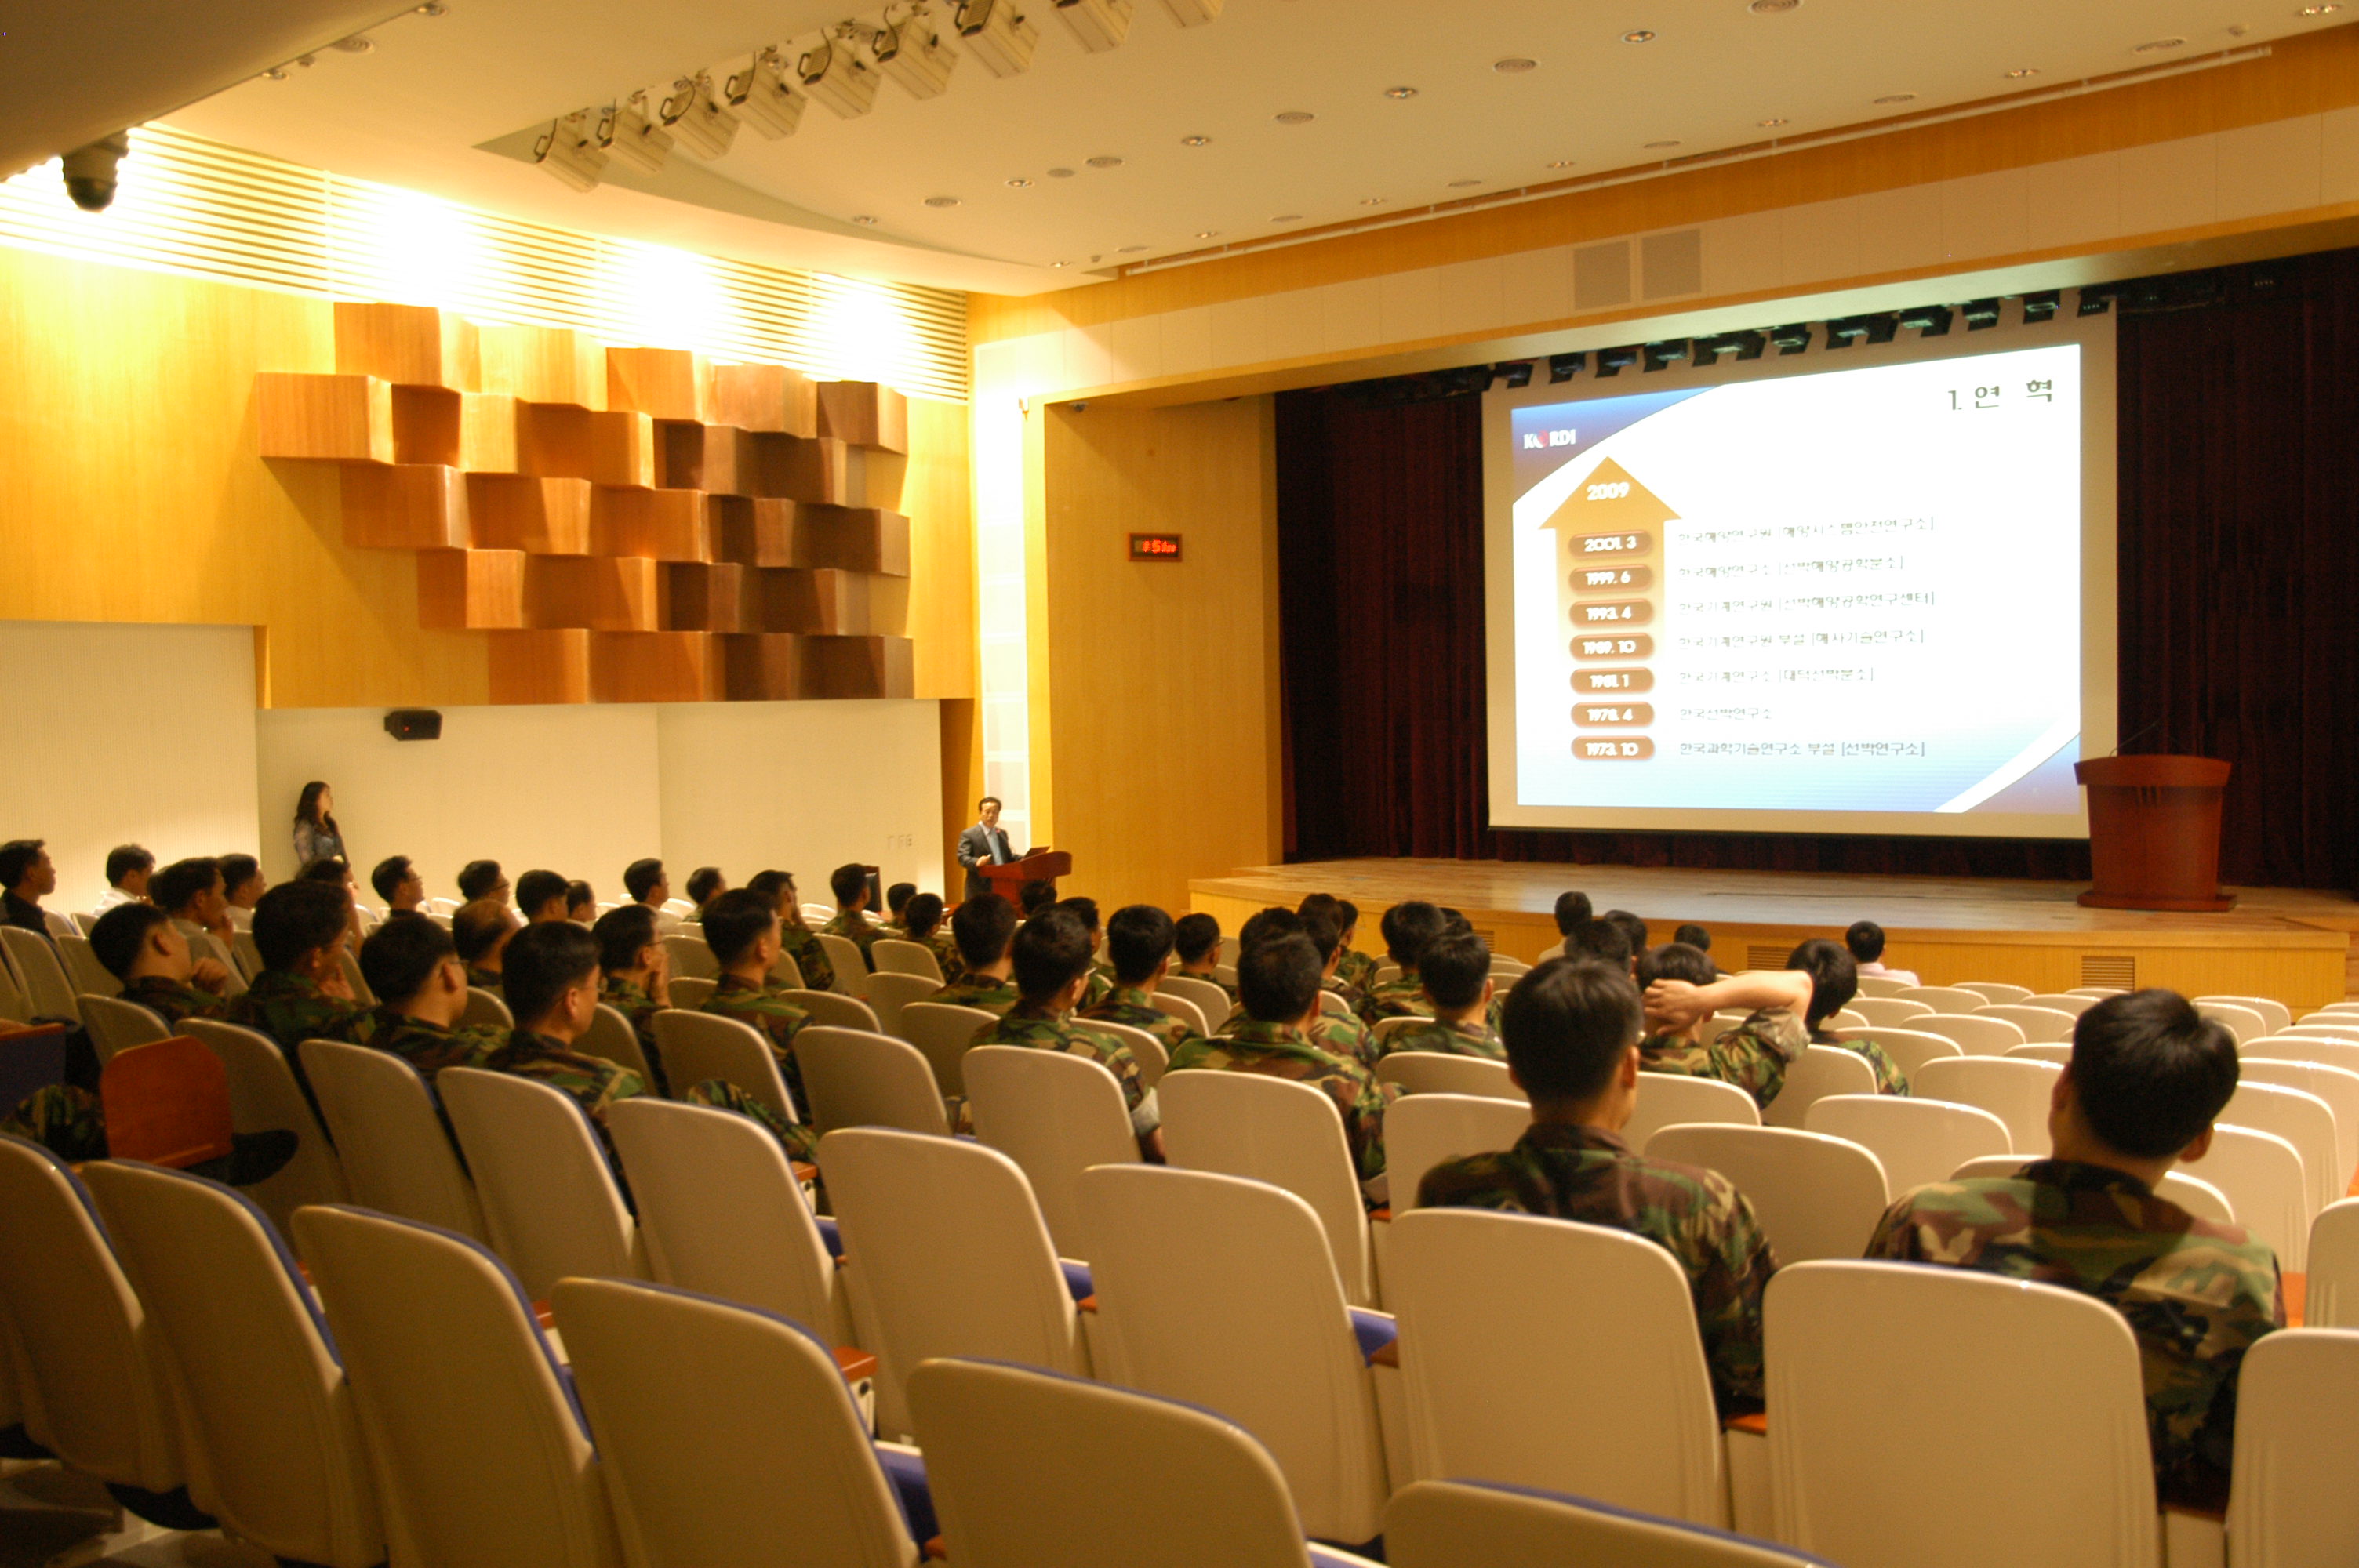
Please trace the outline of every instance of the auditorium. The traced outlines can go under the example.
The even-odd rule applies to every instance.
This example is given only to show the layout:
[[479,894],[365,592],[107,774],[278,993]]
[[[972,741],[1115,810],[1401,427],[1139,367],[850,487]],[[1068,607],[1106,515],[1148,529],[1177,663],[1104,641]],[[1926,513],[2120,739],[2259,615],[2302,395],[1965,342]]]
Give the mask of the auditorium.
[[2359,10],[2340,4],[1985,0],[250,0],[227,7],[23,0],[0,31],[0,1568],[2351,1568],[2359,1554]]

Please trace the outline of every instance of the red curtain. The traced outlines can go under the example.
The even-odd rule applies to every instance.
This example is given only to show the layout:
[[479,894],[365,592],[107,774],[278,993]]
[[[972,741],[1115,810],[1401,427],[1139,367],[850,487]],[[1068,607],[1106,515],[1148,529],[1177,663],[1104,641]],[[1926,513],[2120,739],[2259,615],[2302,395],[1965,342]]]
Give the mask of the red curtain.
[[[2348,250],[2220,273],[2216,301],[2199,308],[2129,310],[2119,323],[2120,729],[2128,752],[2190,752],[2232,762],[2223,872],[2232,883],[2350,887],[2359,875],[2359,254]],[[1386,406],[1348,389],[1283,394],[1277,407],[1283,703],[1288,741],[1288,859],[1424,856],[1657,866],[2069,879],[2089,874],[2085,842],[1875,836],[1498,831],[1488,827],[1479,399],[1464,395]],[[2171,304],[2204,292],[2174,278]]]

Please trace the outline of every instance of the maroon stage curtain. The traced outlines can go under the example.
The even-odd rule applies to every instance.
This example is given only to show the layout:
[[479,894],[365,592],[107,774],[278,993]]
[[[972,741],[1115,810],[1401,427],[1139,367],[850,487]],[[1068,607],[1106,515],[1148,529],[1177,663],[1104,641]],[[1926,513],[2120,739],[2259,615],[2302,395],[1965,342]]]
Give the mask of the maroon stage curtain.
[[[2226,806],[2223,878],[2246,885],[2348,887],[2359,881],[2359,252],[2342,251],[2223,272],[2220,302],[2201,308],[2125,312],[2119,325],[2120,727],[2126,751],[2216,755],[2235,764]],[[2089,875],[2085,842],[1866,836],[1495,831],[1488,826],[1479,400],[1465,395],[1385,407],[1346,392],[1316,388],[1277,399],[1279,556],[1288,859],[1419,856],[1657,866],[2070,879]]]

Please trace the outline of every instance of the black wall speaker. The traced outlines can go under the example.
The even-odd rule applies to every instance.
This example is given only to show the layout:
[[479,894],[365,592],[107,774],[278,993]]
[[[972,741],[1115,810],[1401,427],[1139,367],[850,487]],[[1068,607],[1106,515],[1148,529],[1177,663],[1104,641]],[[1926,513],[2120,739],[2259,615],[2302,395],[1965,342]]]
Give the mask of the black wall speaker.
[[385,719],[386,731],[397,741],[430,741],[439,739],[441,731],[442,719],[439,711],[428,709],[398,709],[387,711]]

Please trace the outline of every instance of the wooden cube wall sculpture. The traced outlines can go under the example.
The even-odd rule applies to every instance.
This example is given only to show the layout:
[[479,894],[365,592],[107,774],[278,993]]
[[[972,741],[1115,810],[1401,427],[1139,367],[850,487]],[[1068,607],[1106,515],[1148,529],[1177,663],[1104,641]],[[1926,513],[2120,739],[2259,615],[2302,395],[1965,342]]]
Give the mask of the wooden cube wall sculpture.
[[907,454],[907,399],[878,383],[818,382],[784,364],[717,364],[688,350],[605,346],[571,329],[478,325],[429,307],[346,301],[334,307],[335,373],[264,373],[255,380],[255,421],[262,457],[338,464],[342,534],[348,546],[414,552],[422,629],[488,632],[492,700],[504,703],[648,702],[909,697],[912,647],[903,632],[911,558],[908,518],[858,504],[855,454]]

